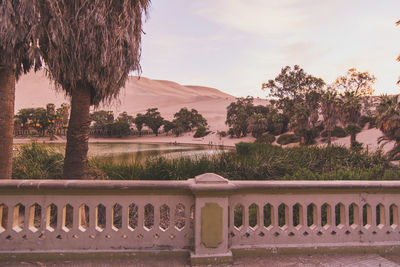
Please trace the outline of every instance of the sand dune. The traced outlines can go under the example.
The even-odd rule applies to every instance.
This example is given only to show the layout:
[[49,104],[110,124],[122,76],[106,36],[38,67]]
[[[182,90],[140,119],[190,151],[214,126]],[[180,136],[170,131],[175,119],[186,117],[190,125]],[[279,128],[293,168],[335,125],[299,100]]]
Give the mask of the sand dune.
[[[139,112],[145,112],[147,108],[157,107],[165,119],[172,119],[174,114],[181,108],[184,107],[197,109],[208,121],[212,130],[225,130],[226,107],[236,98],[215,88],[192,85],[185,86],[172,81],[158,80],[154,80],[144,77],[139,77],[133,76],[129,80],[126,85],[121,91],[119,98],[108,105],[102,105],[99,109],[113,110],[116,115],[124,111],[135,116]],[[21,77],[16,87],[16,102],[15,109],[16,113],[20,108],[37,107],[44,107],[48,103],[55,103],[58,107],[61,103],[68,102],[69,104],[69,99],[61,92],[56,92],[53,85],[45,76],[43,70],[36,73],[32,72]]]

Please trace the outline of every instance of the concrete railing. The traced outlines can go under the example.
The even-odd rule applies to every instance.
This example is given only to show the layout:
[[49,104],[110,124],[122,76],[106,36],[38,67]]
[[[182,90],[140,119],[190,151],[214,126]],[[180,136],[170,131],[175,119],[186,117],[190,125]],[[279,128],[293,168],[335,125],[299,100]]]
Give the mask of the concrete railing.
[[6,180],[0,181],[0,254],[16,253],[101,252],[191,252],[191,262],[232,261],[232,250],[236,253],[253,250],[265,253],[301,249],[363,250],[400,251],[399,209],[400,205],[400,181],[229,181],[215,174],[204,174],[186,181],[72,181]]

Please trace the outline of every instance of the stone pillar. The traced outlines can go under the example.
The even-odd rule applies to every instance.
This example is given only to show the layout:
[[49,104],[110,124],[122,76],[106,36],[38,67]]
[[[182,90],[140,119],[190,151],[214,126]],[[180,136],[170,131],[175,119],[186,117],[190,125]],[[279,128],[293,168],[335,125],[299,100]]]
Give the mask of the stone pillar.
[[207,173],[197,176],[191,180],[191,189],[195,197],[195,214],[194,237],[194,252],[191,253],[191,264],[229,263],[232,262],[232,253],[228,246],[228,195],[235,186],[228,180],[218,175],[211,173]]

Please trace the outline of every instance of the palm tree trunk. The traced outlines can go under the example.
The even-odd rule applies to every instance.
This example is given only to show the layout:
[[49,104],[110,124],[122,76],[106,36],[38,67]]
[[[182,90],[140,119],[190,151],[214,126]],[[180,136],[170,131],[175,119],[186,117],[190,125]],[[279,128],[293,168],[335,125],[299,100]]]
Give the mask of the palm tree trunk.
[[331,145],[331,139],[332,131],[327,131],[327,139],[328,145]]
[[71,115],[67,133],[67,141],[63,173],[63,179],[86,179],[88,171],[88,160],[87,156],[88,148],[88,137],[90,120],[89,119],[91,96],[89,87],[87,87],[82,83],[78,83],[78,86],[72,90],[71,109]]
[[15,69],[9,68],[0,68],[0,106],[2,110],[0,114],[0,179],[11,179],[12,171],[12,158],[13,154],[12,150],[13,140],[14,116],[15,87]]
[[350,147],[354,147],[356,140],[356,134],[354,133],[353,132],[350,136]]

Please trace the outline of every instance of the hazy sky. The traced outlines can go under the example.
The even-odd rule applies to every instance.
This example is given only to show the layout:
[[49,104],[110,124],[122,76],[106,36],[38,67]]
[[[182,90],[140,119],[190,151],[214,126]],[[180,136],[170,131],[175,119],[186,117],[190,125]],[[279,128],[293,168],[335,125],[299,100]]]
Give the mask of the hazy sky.
[[331,83],[348,69],[354,67],[361,71],[368,71],[378,77],[375,86],[376,94],[389,93],[400,93],[400,87],[395,84],[400,74],[400,63],[395,60],[400,51],[400,27],[395,27],[395,22],[400,19],[400,0],[190,0],[152,0],[150,16],[145,25],[142,56],[142,76],[157,79],[171,80],[182,84],[203,85],[217,88],[236,96],[256,96],[265,97],[266,93],[261,90],[262,82],[275,78],[283,66],[299,64],[308,73],[324,79],[326,83]]

